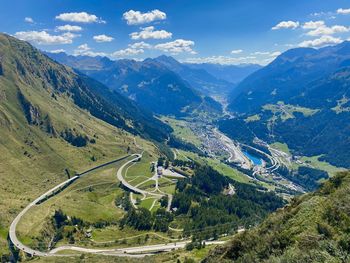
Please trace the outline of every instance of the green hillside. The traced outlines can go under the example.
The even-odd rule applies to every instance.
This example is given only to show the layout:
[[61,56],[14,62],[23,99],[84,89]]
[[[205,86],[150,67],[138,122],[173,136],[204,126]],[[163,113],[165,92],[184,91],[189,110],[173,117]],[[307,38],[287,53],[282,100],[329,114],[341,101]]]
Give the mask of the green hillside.
[[[134,141],[134,135],[120,128],[124,128],[136,134],[141,134],[146,126],[134,126],[132,116],[142,124],[143,116],[134,114],[125,107],[119,112],[117,106],[103,107],[108,104],[102,97],[95,94],[92,88],[70,69],[54,62],[26,43],[5,35],[1,34],[0,39],[0,179],[0,255],[8,254],[6,237],[9,225],[15,216],[33,199],[60,182],[68,178],[67,171],[71,175],[110,160],[126,155],[129,147],[129,152],[137,151]],[[147,149],[156,151],[153,145],[139,138],[137,142]],[[107,121],[98,120],[94,115]],[[161,138],[161,134],[153,138]],[[136,109],[131,104],[130,109]]]
[[214,249],[205,260],[205,262],[349,262],[350,258],[350,237],[349,233],[350,227],[350,208],[349,204],[350,182],[350,172],[342,172],[328,181],[317,191],[311,194],[307,194],[293,200],[291,204],[271,215],[261,225],[256,228],[237,235],[234,238],[228,245]]

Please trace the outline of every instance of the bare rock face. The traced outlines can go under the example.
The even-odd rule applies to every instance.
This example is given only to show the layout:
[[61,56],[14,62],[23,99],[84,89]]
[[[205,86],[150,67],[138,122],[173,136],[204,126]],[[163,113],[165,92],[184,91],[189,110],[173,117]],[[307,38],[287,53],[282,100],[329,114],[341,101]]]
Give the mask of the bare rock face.
[[38,126],[44,131],[54,137],[58,137],[58,133],[55,128],[53,124],[49,115],[48,114],[44,115],[40,110],[39,107],[35,106],[24,96],[20,90],[18,92],[18,98],[20,103],[22,107],[23,112],[28,123],[28,124]]
[[43,121],[42,127],[44,130],[46,132],[54,137],[58,137],[58,133],[53,125],[53,124],[51,120],[49,115],[46,115],[46,116]]
[[41,114],[39,108],[32,105],[22,93],[21,91],[18,91],[18,98],[23,110],[23,111],[28,123],[31,125],[40,125],[41,123]]

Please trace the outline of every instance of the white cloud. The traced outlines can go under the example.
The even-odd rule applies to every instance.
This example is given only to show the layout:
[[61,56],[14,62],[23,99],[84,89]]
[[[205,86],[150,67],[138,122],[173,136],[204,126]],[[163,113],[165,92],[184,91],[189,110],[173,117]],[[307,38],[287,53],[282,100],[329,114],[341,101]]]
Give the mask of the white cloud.
[[142,31],[138,32],[134,32],[130,34],[131,39],[135,40],[144,39],[164,39],[171,38],[173,34],[164,30],[158,30],[154,31],[154,27],[152,26],[151,26],[149,27],[142,28]]
[[72,43],[74,38],[78,37],[80,35],[73,34],[69,32],[59,35],[51,35],[45,31],[21,31],[15,33],[15,37],[19,38],[19,39],[31,42],[37,44],[41,45],[60,44],[70,44]]
[[176,54],[184,52],[188,52],[192,54],[193,54],[197,53],[191,48],[193,47],[195,43],[193,41],[189,40],[177,39],[177,40],[170,42],[159,44],[155,45],[154,48],[159,50],[172,53],[172,54]]
[[311,31],[307,32],[307,35],[312,36],[330,35],[332,35],[338,33],[342,33],[349,32],[350,30],[350,28],[343,26],[339,25],[335,25],[330,27],[325,26],[321,26]]
[[229,65],[236,64],[255,63],[260,63],[256,58],[255,56],[238,57],[220,56],[210,56],[212,57],[187,58],[184,62],[191,63],[207,63],[218,64]]
[[281,55],[281,52],[280,51],[276,51],[269,54],[269,56],[273,58],[277,57],[277,56]]
[[89,23],[107,23],[93,14],[89,14],[85,12],[72,12],[70,13],[63,13],[56,16],[56,19],[63,21],[70,22]]
[[113,57],[117,57],[116,58],[129,56],[136,55],[144,53],[144,50],[142,49],[127,48],[125,49],[116,51],[110,55]]
[[163,12],[157,9],[155,9],[155,10],[144,13],[139,12],[141,11],[128,10],[130,11],[124,13],[123,15],[123,19],[126,20],[128,25],[138,25],[152,22],[158,20],[165,20],[166,18],[166,13]]
[[337,38],[330,36],[322,36],[322,37],[312,40],[310,40],[304,41],[299,44],[299,47],[322,47],[324,46],[338,44],[342,42],[343,41],[339,38]]
[[28,23],[34,23],[34,20],[30,17],[25,17],[24,21]]
[[261,56],[276,57],[280,55],[282,53],[279,51],[270,52],[268,51],[256,51],[258,52],[251,53],[251,55],[256,56]]
[[110,42],[114,40],[114,38],[106,35],[104,34],[100,35],[93,36],[93,39],[97,42],[101,43],[102,42]]
[[93,57],[100,56],[107,56],[107,54],[103,52],[96,52],[91,49],[87,44],[83,44],[79,46],[74,51],[74,55],[77,56],[89,56]]
[[271,52],[263,51],[258,51],[251,54],[252,55],[269,55],[270,53]]
[[152,45],[149,44],[142,41],[141,42],[133,43],[134,44],[129,44],[128,46],[133,49],[148,49],[152,48]]
[[304,28],[302,29],[316,29],[325,25],[325,22],[321,20],[317,21],[311,21],[304,23],[302,27]]
[[350,8],[348,9],[339,8],[337,11],[338,14],[350,14]]
[[297,29],[295,28],[299,27],[299,22],[297,21],[283,21],[279,23],[276,26],[272,27],[272,30],[287,29]]
[[63,53],[66,51],[63,49],[58,49],[49,51],[47,51],[54,54]]
[[232,49],[231,54],[239,54],[243,52],[243,50],[242,49],[236,49],[238,50],[233,50]]
[[57,30],[62,31],[77,32],[82,31],[82,27],[78,26],[69,25],[67,24],[68,25],[58,26],[56,28]]

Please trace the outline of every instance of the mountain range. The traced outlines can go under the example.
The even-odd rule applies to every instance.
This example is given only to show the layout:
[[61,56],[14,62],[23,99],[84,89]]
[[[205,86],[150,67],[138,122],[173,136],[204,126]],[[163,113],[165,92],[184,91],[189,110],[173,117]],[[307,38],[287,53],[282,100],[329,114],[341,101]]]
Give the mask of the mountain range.
[[[160,63],[152,59],[147,59],[143,61],[127,60],[122,60],[112,61],[107,58],[99,57],[94,58],[94,63],[85,63],[93,58],[90,58],[69,56],[62,54],[52,55],[52,57],[59,62],[75,68],[79,71],[103,83],[113,91],[117,91],[135,102],[141,107],[146,109],[156,114],[182,116],[190,114],[196,109],[206,103],[205,96],[194,89],[184,80],[178,75]],[[210,100],[216,110],[220,113],[222,107],[213,100]]]
[[239,84],[243,80],[248,76],[258,70],[262,68],[262,66],[258,64],[251,64],[227,65],[208,63],[185,63],[189,68],[203,70],[214,76],[218,79],[226,81],[235,85]]
[[[233,91],[230,96],[230,103],[228,108],[240,117],[220,122],[222,130],[234,137],[240,137],[249,143],[256,136],[268,142],[286,142],[296,155],[319,156],[321,160],[325,160],[337,166],[344,167],[350,167],[350,157],[348,149],[350,149],[350,112],[349,108],[350,88],[349,84],[350,76],[350,42],[344,42],[338,45],[319,49],[305,48],[298,48],[287,51],[279,56],[270,64],[247,77]],[[233,127],[241,127],[241,129],[233,129]]]
[[[113,90],[116,90],[133,100],[140,106],[157,114],[181,116],[186,116],[209,109],[209,112],[221,115],[221,105],[211,98],[213,96],[223,96],[233,90],[236,84],[223,79],[207,72],[205,68],[205,64],[197,66],[181,63],[169,56],[161,56],[153,59],[149,58],[143,61],[127,60],[125,59],[113,61],[105,57],[71,56],[64,53],[46,53],[52,58],[61,63],[69,66],[101,82]],[[237,74],[242,78],[258,67],[251,66],[245,71]],[[234,71],[231,66],[228,71]],[[240,71],[240,67],[235,68]]]
[[[257,110],[263,105],[269,103],[275,103],[279,101],[291,101],[295,103],[300,103],[304,106],[320,106],[320,102],[316,105],[312,102],[319,97],[312,98],[312,94],[304,94],[305,90],[309,92],[323,79],[328,78],[337,71],[350,66],[350,42],[346,41],[338,45],[326,47],[321,49],[305,48],[298,48],[289,50],[280,55],[271,63],[265,67],[255,72],[242,81],[232,92],[230,98],[230,109],[240,112],[247,112]],[[338,90],[332,90],[327,94],[339,100],[343,94],[340,90],[341,94],[337,94]],[[325,104],[329,105],[326,100],[321,100],[321,107]]]

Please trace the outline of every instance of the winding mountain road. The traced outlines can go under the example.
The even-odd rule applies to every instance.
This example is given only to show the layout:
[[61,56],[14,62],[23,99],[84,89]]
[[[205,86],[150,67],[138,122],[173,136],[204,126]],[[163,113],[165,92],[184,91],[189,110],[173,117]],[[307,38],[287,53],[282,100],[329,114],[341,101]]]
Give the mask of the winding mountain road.
[[125,187],[134,192],[139,193],[145,196],[146,194],[158,197],[162,197],[164,195],[147,191],[140,189],[137,187],[132,185],[126,181],[122,174],[123,171],[125,167],[129,165],[129,164],[138,160],[141,158],[142,158],[142,153],[140,154],[134,154],[130,156],[134,156],[136,157],[132,159],[127,162],[120,167],[117,172],[117,177],[118,179]]
[[[135,256],[140,256],[142,253],[142,256],[148,255],[157,252],[161,252],[170,251],[176,249],[184,248],[187,244],[191,242],[191,240],[182,241],[178,242],[163,244],[150,245],[137,247],[120,248],[114,249],[94,249],[84,248],[73,246],[65,246],[59,247],[50,251],[48,255],[55,255],[57,252],[65,250],[71,250],[90,253],[94,253],[106,255],[114,255],[118,256],[122,255]],[[215,245],[224,244],[224,241],[206,241],[206,245]]]
[[131,155],[127,155],[112,161],[99,165],[77,175],[61,183],[43,194],[28,205],[20,212],[12,222],[10,226],[9,233],[9,237],[14,246],[20,250],[30,255],[45,256],[51,255],[49,253],[36,250],[30,248],[22,243],[18,238],[16,233],[16,229],[18,224],[21,219],[28,211],[28,210],[60,192],[62,190],[81,177],[89,173],[98,169],[125,159]]
[[[72,256],[72,254],[57,254],[57,252],[67,250],[72,250],[81,252],[115,256],[134,257],[141,257],[160,252],[170,251],[174,249],[184,248],[186,244],[190,242],[190,240],[178,242],[179,243],[171,243],[133,247],[113,249],[97,249],[73,246],[68,245],[59,247],[46,252],[33,249],[23,244],[18,238],[16,232],[17,225],[21,219],[28,211],[28,210],[60,192],[80,177],[98,169],[133,156],[136,157],[123,164],[117,171],[117,178],[123,185],[132,191],[145,195],[150,195],[160,197],[164,196],[164,194],[159,194],[142,190],[130,184],[123,178],[122,173],[125,167],[131,163],[136,161],[142,157],[142,153],[140,154],[134,154],[125,156],[120,158],[97,166],[75,176],[61,183],[43,194],[32,202],[18,214],[11,224],[9,232],[9,238],[16,248],[32,256],[39,256],[43,257],[54,256],[59,256],[63,257],[68,256]],[[208,241],[207,244],[222,244],[222,241]],[[169,195],[168,206],[169,210],[172,199],[172,195]]]

